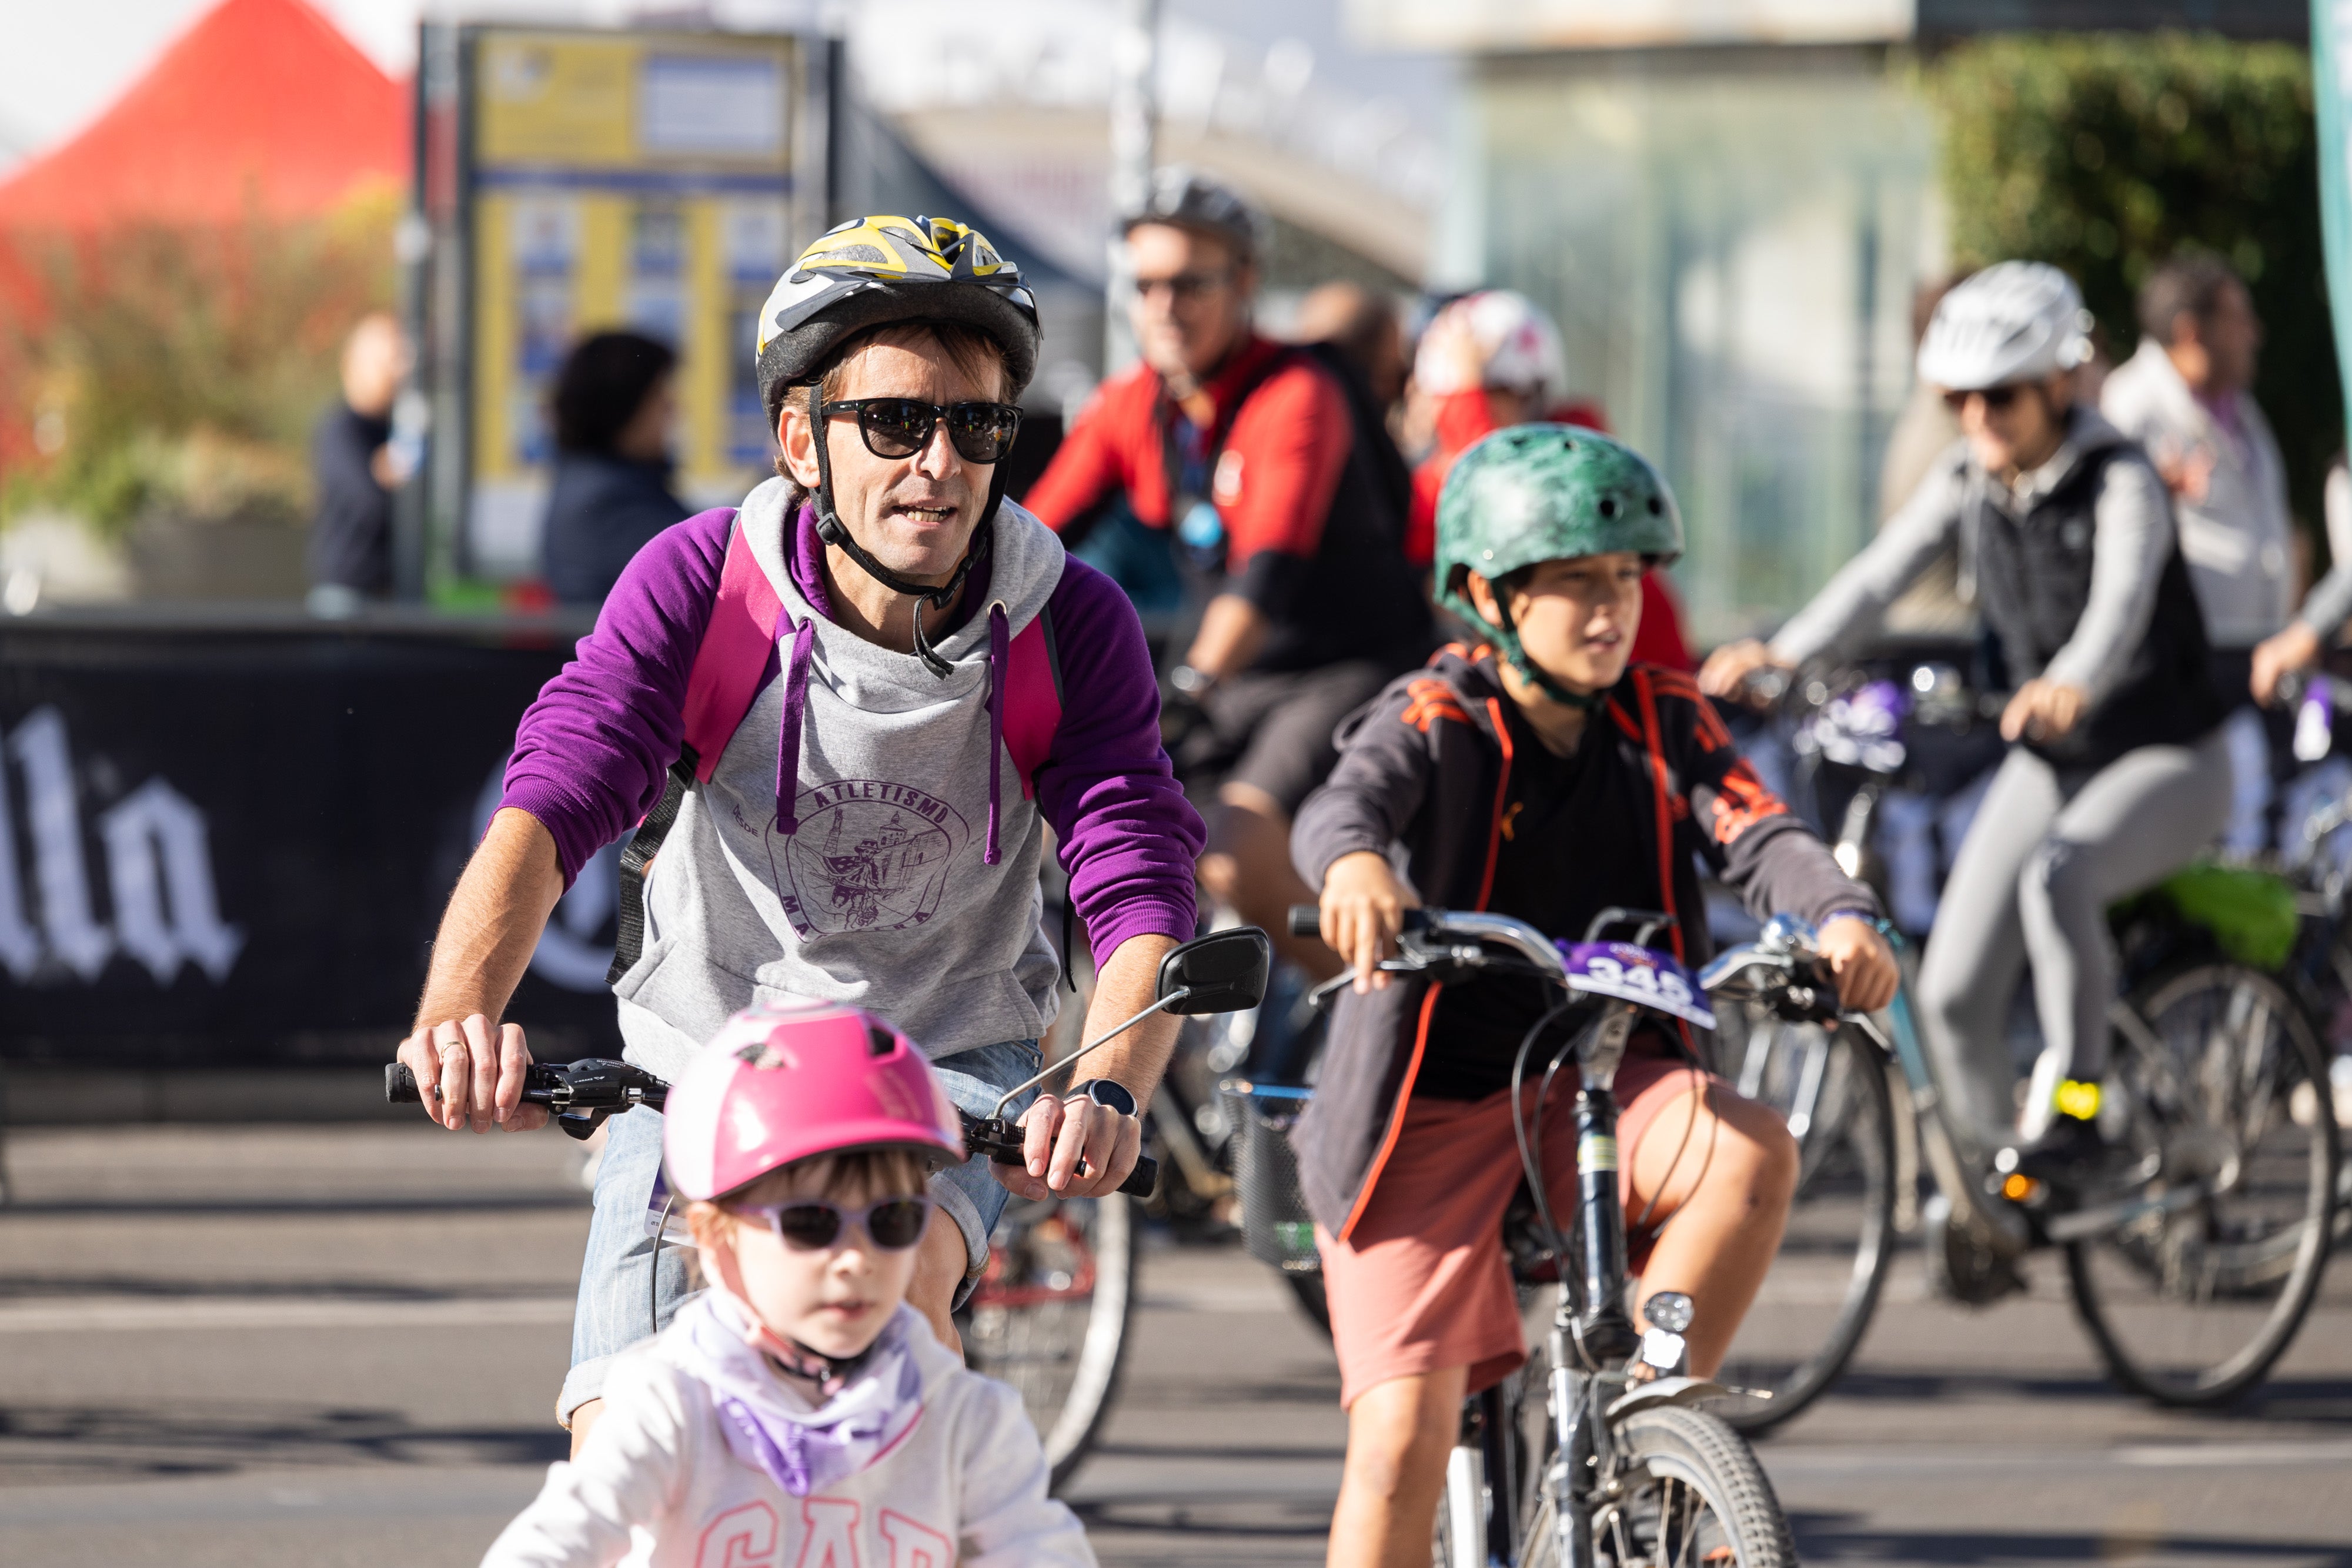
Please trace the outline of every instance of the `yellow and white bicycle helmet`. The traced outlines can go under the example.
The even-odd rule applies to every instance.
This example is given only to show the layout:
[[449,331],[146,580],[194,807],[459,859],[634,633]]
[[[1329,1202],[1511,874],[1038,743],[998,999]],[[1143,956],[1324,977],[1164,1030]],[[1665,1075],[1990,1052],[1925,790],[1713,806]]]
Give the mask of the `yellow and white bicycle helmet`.
[[1018,267],[978,231],[951,219],[874,214],[844,222],[809,246],[778,281],[760,313],[755,347],[758,385],[772,428],[787,389],[816,379],[837,345],[852,334],[883,324],[911,320],[959,321],[989,334],[1004,350],[1010,385],[1004,401],[1016,402],[1036,370],[1041,335],[1035,300]]

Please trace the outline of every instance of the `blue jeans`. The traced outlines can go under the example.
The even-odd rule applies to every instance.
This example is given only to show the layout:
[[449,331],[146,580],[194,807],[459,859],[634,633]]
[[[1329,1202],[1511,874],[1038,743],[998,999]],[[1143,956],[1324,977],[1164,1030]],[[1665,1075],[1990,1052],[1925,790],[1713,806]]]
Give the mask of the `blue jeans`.
[[[593,1210],[575,1311],[571,1368],[558,1400],[558,1420],[568,1427],[574,1408],[599,1397],[611,1356],[665,1326],[689,1291],[686,1250],[673,1242],[660,1248],[658,1280],[648,1279],[656,1256],[649,1205],[662,1155],[662,1117],[648,1107],[612,1116],[594,1191]],[[957,1106],[975,1115],[988,1115],[1004,1090],[1036,1074],[1042,1063],[1036,1040],[1016,1040],[980,1047],[940,1059],[930,1064]],[[956,1223],[967,1247],[968,1285],[986,1266],[989,1239],[1010,1197],[982,1155],[938,1172],[929,1180],[929,1196]],[[1017,1096],[1006,1113],[1015,1116],[1034,1098],[1034,1089]]]

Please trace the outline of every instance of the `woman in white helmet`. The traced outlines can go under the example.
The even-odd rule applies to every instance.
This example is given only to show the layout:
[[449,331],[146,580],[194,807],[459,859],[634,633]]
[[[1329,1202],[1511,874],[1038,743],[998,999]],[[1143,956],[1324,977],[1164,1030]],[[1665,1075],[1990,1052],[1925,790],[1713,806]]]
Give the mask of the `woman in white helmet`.
[[[2110,901],[2157,882],[2209,846],[2229,811],[2231,774],[2219,728],[2224,706],[2209,680],[2205,629],[2179,548],[2166,489],[2146,455],[2074,394],[2074,371],[2090,355],[2089,319],[2074,282],[2049,265],[2011,261],[1986,269],[1946,296],[1919,350],[1918,375],[1942,390],[1965,432],[1878,537],[1768,643],[1745,640],[1717,651],[1701,674],[1706,691],[1729,696],[1759,668],[1795,666],[1868,634],[1885,606],[1950,542],[1958,544],[1962,588],[1981,612],[2014,692],[2000,722],[2011,748],[1958,856],[1922,967],[1918,992],[1930,1039],[1974,1123],[1991,1146],[2015,1145],[2024,1173],[2078,1192],[2116,1169],[2096,1127],[2116,968],[2103,915]],[[2030,962],[2045,1045],[2022,1113],[2014,1124],[2005,1021],[2022,964]]]

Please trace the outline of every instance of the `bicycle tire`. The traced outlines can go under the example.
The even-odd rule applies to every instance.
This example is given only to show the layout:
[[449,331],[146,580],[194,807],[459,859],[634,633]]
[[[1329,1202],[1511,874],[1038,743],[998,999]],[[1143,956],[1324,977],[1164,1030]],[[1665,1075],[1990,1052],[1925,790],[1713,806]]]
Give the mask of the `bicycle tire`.
[[[1688,1493],[1719,1523],[1719,1546],[1729,1546],[1735,1568],[1796,1568],[1798,1560],[1790,1524],[1767,1475],[1744,1437],[1717,1416],[1687,1407],[1670,1406],[1636,1411],[1614,1429],[1614,1439],[1629,1458],[1626,1496],[1594,1515],[1595,1562],[1599,1568],[1623,1568],[1659,1562],[1718,1562],[1711,1548],[1695,1552],[1659,1550],[1658,1534],[1671,1536],[1677,1521],[1687,1535],[1703,1542],[1709,1537],[1682,1494]],[[1559,1568],[1552,1499],[1548,1488],[1539,1491],[1523,1538],[1522,1568]],[[1654,1497],[1654,1520],[1644,1505]]]
[[[1042,1438],[1055,1492],[1069,1481],[1089,1453],[1116,1399],[1131,1325],[1139,1252],[1133,1205],[1126,1196],[1113,1194],[1092,1199],[1013,1200],[992,1239],[992,1264],[967,1305],[966,1357],[973,1368],[1014,1386]],[[1090,1280],[1071,1269],[1080,1249],[1093,1267]]]
[[[2230,1138],[2223,1197],[2269,1191],[2280,1214],[2300,1206],[2300,1217],[2257,1243],[2231,1234],[2211,1198],[2138,1218],[2106,1234],[2072,1242],[2065,1249],[2074,1312],[2114,1380],[2162,1405],[2194,1407],[2227,1404],[2263,1380],[2299,1332],[2322,1281],[2328,1256],[2340,1151],[2334,1117],[2319,1116],[2299,1128],[2288,1110],[2296,1082],[2327,1085],[2326,1061],[2305,1014],[2271,976],[2234,962],[2189,963],[2160,973],[2135,989],[2128,1003],[2147,1027],[2148,1038],[2120,1030],[2111,1078],[2135,1092],[2132,1136],[2137,1145],[2164,1148],[2168,1163],[2184,1147],[2211,1164],[2211,1149]],[[2158,1301],[2192,1304],[2209,1327],[2235,1304],[2261,1315],[2242,1345],[2217,1359],[2198,1354],[2195,1366],[2158,1365],[2138,1342],[2150,1313],[2127,1298],[2135,1279]],[[2218,999],[2224,1028],[2202,1030],[2200,1071],[2185,1075],[2151,1052],[2151,1041],[2169,1046],[2177,1028],[2210,1019]],[[2240,1091],[2262,1124],[2253,1131],[2283,1134],[2258,1149],[2244,1135],[2211,1133],[2214,1094],[2231,1098]],[[2252,1061],[2241,1034],[2262,1028]],[[2162,1170],[2146,1190],[2162,1191]]]
[[[1893,1103],[1882,1053],[1854,1030],[1830,1034],[1826,1091],[1814,1098],[1816,1113],[1799,1134],[1800,1177],[1780,1254],[1717,1376],[1727,1385],[1768,1392],[1769,1399],[1735,1398],[1711,1406],[1711,1412],[1737,1430],[1758,1437],[1799,1416],[1837,1380],[1868,1332],[1892,1266],[1895,1246],[1896,1161]],[[1809,1026],[1782,1026],[1782,1037],[1796,1041],[1822,1036]],[[1833,1306],[1824,1333],[1815,1307]],[[1839,1267],[1849,1250],[1852,1264]]]

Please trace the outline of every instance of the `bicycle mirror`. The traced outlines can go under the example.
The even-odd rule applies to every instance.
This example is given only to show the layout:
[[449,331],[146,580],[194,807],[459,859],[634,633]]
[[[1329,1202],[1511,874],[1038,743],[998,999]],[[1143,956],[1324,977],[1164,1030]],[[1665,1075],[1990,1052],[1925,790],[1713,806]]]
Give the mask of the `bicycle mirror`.
[[1178,946],[1164,957],[1158,972],[1156,997],[1164,999],[1184,993],[1165,1009],[1171,1014],[1191,1015],[1240,1011],[1258,1006],[1265,994],[1271,962],[1271,940],[1261,928],[1244,925],[1217,932]]

